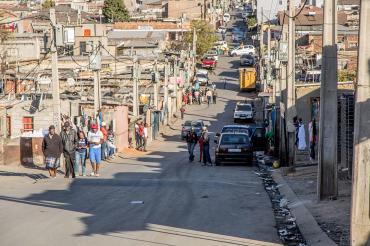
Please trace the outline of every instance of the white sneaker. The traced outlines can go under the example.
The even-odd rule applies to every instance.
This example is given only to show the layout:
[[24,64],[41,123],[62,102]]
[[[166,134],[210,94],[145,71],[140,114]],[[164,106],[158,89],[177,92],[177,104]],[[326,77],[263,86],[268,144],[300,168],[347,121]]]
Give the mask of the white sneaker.
[[97,173],[96,172],[95,176],[98,177],[101,175]]
[[91,172],[90,176],[95,176],[95,173],[93,172]]

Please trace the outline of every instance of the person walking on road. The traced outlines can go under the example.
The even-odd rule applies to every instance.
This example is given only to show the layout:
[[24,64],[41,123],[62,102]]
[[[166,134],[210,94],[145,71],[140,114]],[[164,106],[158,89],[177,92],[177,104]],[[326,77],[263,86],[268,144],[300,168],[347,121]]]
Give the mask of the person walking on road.
[[90,147],[89,152],[89,156],[93,171],[92,170],[91,176],[95,176],[98,177],[99,175],[99,166],[101,162],[101,145],[103,142],[103,136],[102,132],[98,129],[98,125],[94,123],[91,127],[91,131],[88,133],[88,137],[87,137]]
[[226,78],[224,78],[223,81],[223,89],[226,89],[227,83]]
[[86,162],[87,152],[88,142],[85,133],[82,131],[81,130],[78,134],[78,138],[77,149],[75,153],[75,159],[76,159],[74,168],[75,176],[78,176],[79,174],[79,166],[81,165],[82,170],[82,174],[79,176],[86,176]]
[[202,137],[203,139],[203,164],[204,166],[208,165],[209,162],[211,166],[212,165],[213,165],[210,155],[209,148],[210,150],[210,139],[209,134],[207,128],[208,127],[203,127]]
[[194,159],[194,150],[196,145],[198,141],[198,137],[193,127],[192,127],[190,131],[187,134],[186,138],[187,144],[189,155],[189,161],[193,161]]
[[210,90],[209,89],[206,93],[207,100],[208,106],[212,103],[213,97],[212,91]]
[[64,127],[60,135],[62,140],[63,146],[63,155],[65,159],[65,178],[69,178],[70,174],[74,179],[75,177],[74,167],[75,165],[75,160],[76,154],[75,154],[77,146],[78,141],[77,138],[77,134],[75,130],[70,126],[70,122],[68,121],[64,123]]
[[60,165],[60,157],[63,152],[63,146],[62,141],[59,135],[55,133],[55,127],[56,126],[52,125],[49,127],[49,131],[47,135],[43,138],[42,147],[42,151],[44,155],[46,168],[48,170],[50,177],[55,178],[56,178],[56,171],[57,169]]
[[213,92],[213,103],[216,104],[217,97],[217,93],[216,88]]
[[135,124],[135,135],[136,149],[139,149],[140,145],[140,138],[139,129],[139,125],[137,121]]
[[181,117],[181,119],[185,119],[184,118],[185,107],[183,105],[180,109]]
[[144,147],[144,124],[142,121],[141,124],[139,126],[139,136],[140,142],[139,146],[140,144],[139,150],[142,151],[143,151]]
[[104,160],[108,159],[107,158],[107,143],[108,133],[106,127],[106,122],[103,121],[101,127],[101,129],[100,129],[103,135],[103,143],[101,145],[101,149],[102,155],[101,159]]
[[148,137],[148,127],[147,123],[144,124],[143,133],[143,150],[144,152],[148,151],[146,149]]
[[199,162],[202,162],[203,152],[203,146],[204,140],[202,135],[201,135],[198,141],[199,143],[200,157]]

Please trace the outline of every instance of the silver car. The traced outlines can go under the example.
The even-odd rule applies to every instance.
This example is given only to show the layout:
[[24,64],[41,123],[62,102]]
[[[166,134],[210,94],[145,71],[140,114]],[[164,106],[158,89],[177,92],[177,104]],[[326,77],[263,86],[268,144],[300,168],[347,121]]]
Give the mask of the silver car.
[[240,61],[240,65],[243,66],[254,66],[255,62],[255,58],[251,55],[247,54],[245,54],[241,56]]

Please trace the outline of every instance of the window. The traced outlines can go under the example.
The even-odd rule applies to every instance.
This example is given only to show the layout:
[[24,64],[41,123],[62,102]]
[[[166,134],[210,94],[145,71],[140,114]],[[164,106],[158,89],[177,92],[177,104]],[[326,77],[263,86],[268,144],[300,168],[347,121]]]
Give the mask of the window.
[[80,55],[85,55],[86,53],[86,42],[80,42]]
[[32,132],[34,129],[34,119],[33,117],[25,116],[27,117],[23,117],[23,128],[24,132]]

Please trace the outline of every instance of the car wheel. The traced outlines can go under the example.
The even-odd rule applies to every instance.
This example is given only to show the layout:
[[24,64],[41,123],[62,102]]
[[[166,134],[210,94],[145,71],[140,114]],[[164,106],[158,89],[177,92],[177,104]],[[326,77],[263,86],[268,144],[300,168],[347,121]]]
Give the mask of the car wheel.
[[237,119],[234,119],[234,123],[237,123]]
[[220,160],[218,159],[215,160],[215,165],[218,166],[222,165],[221,164]]
[[246,163],[248,166],[252,166],[253,164],[253,157],[248,158],[246,159]]
[[232,56],[235,57],[236,55],[236,53],[233,53]]

